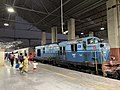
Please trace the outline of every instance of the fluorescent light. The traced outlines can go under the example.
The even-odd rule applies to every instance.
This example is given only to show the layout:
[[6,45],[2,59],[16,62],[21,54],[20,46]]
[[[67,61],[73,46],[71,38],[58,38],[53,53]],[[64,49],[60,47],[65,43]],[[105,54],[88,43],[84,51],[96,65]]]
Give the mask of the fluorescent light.
[[68,31],[65,31],[65,33],[68,33]]
[[8,12],[12,13],[15,12],[13,8],[11,7],[9,7],[7,8]]
[[104,30],[103,26],[101,29],[100,27],[100,30]]
[[82,36],[84,33],[81,33]]
[[4,26],[9,26],[9,24],[8,23],[4,23]]
[[65,31],[64,33],[63,31],[63,34],[67,34],[68,32],[69,31]]

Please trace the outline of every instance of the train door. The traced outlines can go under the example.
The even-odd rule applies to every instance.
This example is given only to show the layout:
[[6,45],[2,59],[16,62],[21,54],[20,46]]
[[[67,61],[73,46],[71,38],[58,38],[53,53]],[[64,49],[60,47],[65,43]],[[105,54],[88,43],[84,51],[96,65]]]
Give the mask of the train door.
[[61,59],[64,60],[65,60],[65,56],[66,54],[65,50],[65,46],[61,46],[63,47],[60,47],[60,51],[59,54]]
[[70,44],[66,46],[66,58],[68,61],[75,62],[76,60],[77,48],[77,44]]
[[84,62],[84,54],[86,51],[86,47],[85,43],[78,43],[77,46],[76,58],[76,62]]

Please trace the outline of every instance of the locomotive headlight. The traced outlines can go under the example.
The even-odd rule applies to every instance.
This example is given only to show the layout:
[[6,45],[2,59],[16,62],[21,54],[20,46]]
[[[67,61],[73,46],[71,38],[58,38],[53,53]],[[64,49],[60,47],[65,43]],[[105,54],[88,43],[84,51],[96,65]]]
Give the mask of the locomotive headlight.
[[103,51],[104,54],[106,54],[106,51]]

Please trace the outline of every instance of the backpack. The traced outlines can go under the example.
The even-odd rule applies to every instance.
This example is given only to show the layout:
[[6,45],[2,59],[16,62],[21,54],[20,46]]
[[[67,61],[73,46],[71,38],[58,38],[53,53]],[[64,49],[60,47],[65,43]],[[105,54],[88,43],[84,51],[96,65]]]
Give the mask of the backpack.
[[15,67],[15,68],[19,68],[19,64],[17,63]]
[[14,54],[10,54],[10,59],[14,59]]

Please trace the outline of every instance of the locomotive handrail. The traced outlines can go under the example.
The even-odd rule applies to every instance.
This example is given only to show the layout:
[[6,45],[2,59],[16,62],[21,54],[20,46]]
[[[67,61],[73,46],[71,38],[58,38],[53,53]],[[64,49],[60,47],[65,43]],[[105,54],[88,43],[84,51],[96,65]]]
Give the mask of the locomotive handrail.
[[101,60],[102,58],[104,59],[100,61],[103,61],[100,63],[104,63],[102,62],[107,61],[104,56],[101,49],[100,50],[102,56]]

